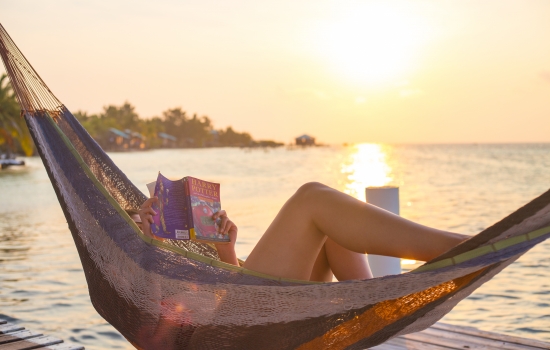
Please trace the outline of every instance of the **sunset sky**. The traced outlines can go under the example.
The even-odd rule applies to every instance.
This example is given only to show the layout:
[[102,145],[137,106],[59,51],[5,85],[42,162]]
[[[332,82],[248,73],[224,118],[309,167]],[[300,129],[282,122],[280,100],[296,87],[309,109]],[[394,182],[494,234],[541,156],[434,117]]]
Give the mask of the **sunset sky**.
[[306,132],[324,143],[363,142],[418,143],[550,142],[550,0],[443,1],[299,1],[205,0],[199,1],[85,0],[0,0],[0,22],[55,94],[72,111],[100,112],[105,105],[131,102],[142,117],[152,117],[169,108],[181,107],[189,113],[209,116],[218,129],[231,125],[237,130],[250,132],[254,138],[287,142]]

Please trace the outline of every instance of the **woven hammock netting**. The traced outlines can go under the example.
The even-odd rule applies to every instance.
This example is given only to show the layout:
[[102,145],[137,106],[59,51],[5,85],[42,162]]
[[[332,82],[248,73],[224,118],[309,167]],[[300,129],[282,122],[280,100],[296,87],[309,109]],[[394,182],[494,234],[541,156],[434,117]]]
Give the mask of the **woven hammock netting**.
[[138,207],[146,198],[117,167],[68,110],[51,92],[0,24],[0,53],[28,125],[66,218],[81,260],[92,302],[98,313],[139,349],[363,349],[374,346],[396,336],[425,329],[444,316],[459,302],[531,248],[550,236],[550,190],[494,225],[439,257],[408,273],[366,280],[329,283],[312,283],[275,278],[220,262],[215,249],[208,245],[186,241],[156,241],[146,238],[123,210]]

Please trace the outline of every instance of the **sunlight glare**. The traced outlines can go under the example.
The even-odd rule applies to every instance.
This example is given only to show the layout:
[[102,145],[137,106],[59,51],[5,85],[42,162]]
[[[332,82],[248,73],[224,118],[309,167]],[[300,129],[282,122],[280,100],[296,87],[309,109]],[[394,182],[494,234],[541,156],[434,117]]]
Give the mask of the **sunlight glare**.
[[347,159],[342,165],[341,172],[346,175],[349,181],[346,185],[344,192],[353,196],[359,199],[365,200],[365,188],[371,186],[383,186],[388,185],[392,180],[391,175],[391,169],[387,163],[387,154],[390,146],[385,145],[365,143],[366,144],[358,144],[354,146],[352,152]]
[[374,2],[361,3],[346,9],[333,21],[321,29],[321,48],[322,54],[337,71],[351,79],[363,83],[374,83],[387,82],[392,79],[397,79],[403,74],[412,69],[414,59],[422,45],[428,37],[428,31],[425,23],[411,11],[402,5],[397,6],[394,2]]

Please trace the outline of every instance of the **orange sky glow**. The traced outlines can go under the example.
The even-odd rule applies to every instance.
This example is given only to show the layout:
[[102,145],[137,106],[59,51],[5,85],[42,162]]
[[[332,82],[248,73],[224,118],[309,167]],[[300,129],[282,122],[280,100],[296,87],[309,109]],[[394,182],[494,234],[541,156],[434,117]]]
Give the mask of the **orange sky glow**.
[[215,0],[193,1],[159,0],[155,2],[136,0],[56,1],[0,0],[0,22],[55,94],[72,111],[100,112],[105,105],[131,102],[142,117],[158,116],[168,108],[181,107],[188,112],[209,116],[217,128],[232,126],[237,130],[250,132],[254,138],[289,142],[296,136],[307,133],[326,143],[384,142],[401,143],[550,142],[550,2],[543,0],[438,1],[434,0],[393,1],[287,1]]

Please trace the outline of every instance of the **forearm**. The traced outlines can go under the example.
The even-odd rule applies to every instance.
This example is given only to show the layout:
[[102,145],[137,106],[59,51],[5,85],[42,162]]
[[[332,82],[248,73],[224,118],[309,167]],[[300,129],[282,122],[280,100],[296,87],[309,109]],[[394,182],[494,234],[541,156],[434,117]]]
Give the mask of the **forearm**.
[[216,244],[215,246],[218,252],[221,261],[230,264],[237,266],[239,266],[238,260],[236,254],[233,244]]
[[221,210],[213,214],[212,219],[215,220],[222,219],[217,225],[218,232],[227,235],[229,238],[229,242],[224,244],[215,244],[220,260],[226,263],[234,265],[239,267],[239,265],[235,250],[235,244],[237,237],[238,229],[236,225],[230,220],[228,218],[225,210]]

